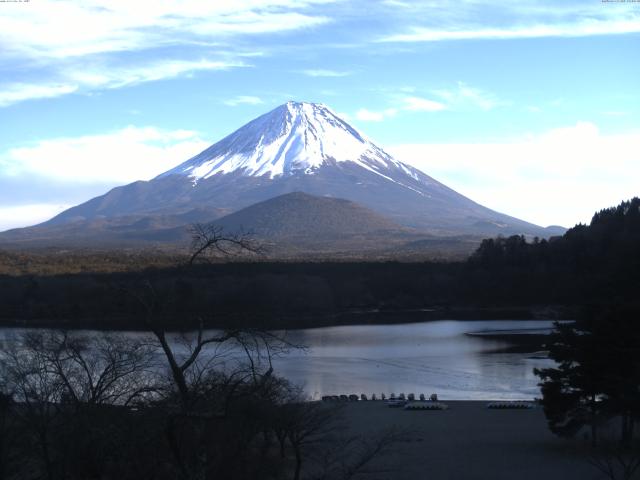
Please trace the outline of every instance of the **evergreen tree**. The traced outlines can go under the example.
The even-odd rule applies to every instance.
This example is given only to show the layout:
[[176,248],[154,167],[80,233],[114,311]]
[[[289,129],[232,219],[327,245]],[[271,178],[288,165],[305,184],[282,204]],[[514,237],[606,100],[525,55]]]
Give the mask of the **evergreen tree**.
[[597,425],[604,414],[601,401],[604,390],[605,372],[600,360],[597,342],[594,337],[574,324],[556,324],[556,331],[548,345],[550,358],[556,361],[558,366],[554,368],[537,369],[533,372],[541,378],[542,403],[550,430],[559,436],[570,437],[586,426],[590,426],[592,442],[597,443]]
[[628,446],[633,438],[634,424],[640,416],[640,326],[637,307],[627,306],[590,311],[581,321],[575,324],[558,324],[549,344],[549,356],[558,363],[554,368],[536,369],[535,373],[541,378],[542,404],[551,430],[561,436],[573,436],[584,426],[590,426],[593,442],[597,442],[597,427],[600,422],[616,417],[621,419],[621,442]]

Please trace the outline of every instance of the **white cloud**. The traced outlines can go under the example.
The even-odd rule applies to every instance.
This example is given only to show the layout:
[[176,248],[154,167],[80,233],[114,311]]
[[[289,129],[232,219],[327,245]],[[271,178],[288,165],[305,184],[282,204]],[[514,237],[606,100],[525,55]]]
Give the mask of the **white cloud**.
[[351,72],[330,70],[326,69],[308,69],[300,72],[305,75],[312,77],[342,77],[347,76],[351,74]]
[[493,95],[478,88],[471,87],[463,82],[457,82],[456,88],[452,89],[446,89],[434,90],[432,93],[445,100],[450,106],[459,107],[470,106],[479,108],[486,111],[505,103],[500,101]]
[[36,84],[22,83],[0,86],[0,107],[7,106],[21,101],[55,97],[79,91],[83,89],[111,89],[164,79],[169,79],[202,71],[225,70],[232,68],[247,67],[251,66],[239,60],[231,61],[221,61],[202,59],[193,61],[181,60],[167,60],[151,62],[125,67],[113,67],[93,65],[85,69],[71,69],[61,72],[61,76],[67,84]]
[[395,92],[413,93],[416,88],[410,87],[395,88],[391,93],[386,88],[383,92],[387,94],[390,100],[395,103],[397,107],[375,111],[362,108],[355,113],[358,120],[379,122],[396,115],[400,112],[436,112],[453,109],[458,109],[470,106],[484,110],[490,110],[496,106],[504,104],[493,95],[480,89],[471,87],[462,82],[458,82],[456,88],[450,89],[433,90],[431,93],[444,101],[440,101],[413,95],[399,94]]
[[71,207],[73,205],[47,204],[28,204],[30,205],[4,206],[0,206],[0,232],[6,230],[40,223],[49,219],[61,212]]
[[10,149],[0,154],[0,168],[5,174],[17,176],[32,175],[44,176],[56,181],[72,181],[80,183],[103,182],[123,183],[139,180],[147,180],[179,164],[207,147],[208,143],[199,138],[195,132],[184,130],[167,131],[152,127],[138,127],[130,126],[110,133],[69,138],[59,138],[40,141],[33,145]]
[[243,104],[252,105],[258,105],[264,103],[260,97],[254,96],[237,96],[230,99],[224,101],[223,103],[229,106],[235,106]]
[[595,211],[640,194],[637,180],[640,176],[640,131],[623,134],[603,135],[594,123],[580,122],[572,126],[554,129],[540,135],[532,135],[517,141],[493,144],[427,144],[399,145],[387,149],[398,158],[413,165],[458,191],[489,207],[541,225],[557,224],[572,226],[579,222],[588,222]]
[[251,0],[239,2],[224,1],[204,2],[197,0],[166,1],[138,0],[134,2],[97,0],[72,1],[39,0],[28,5],[3,6],[3,14],[0,18],[0,28],[6,53],[40,59],[59,59],[104,53],[141,50],[170,45],[187,45],[197,41],[204,42],[241,34],[255,34],[296,30],[325,23],[330,19],[320,16],[301,13],[307,6],[324,1]]
[[403,109],[411,111],[422,111],[433,112],[447,109],[445,105],[439,102],[423,98],[411,96],[412,97],[405,97],[403,100]]
[[225,70],[230,68],[245,67],[250,66],[240,61],[219,61],[204,59],[190,61],[184,60],[166,60],[147,63],[143,65],[138,65],[120,68],[95,67],[87,71],[78,70],[66,72],[67,77],[83,86],[94,87],[115,88],[163,79],[169,79],[199,71],[218,70]]
[[[308,7],[329,0],[310,0],[295,2],[291,0],[259,0],[206,2],[187,0],[172,2],[149,0],[124,1],[88,0],[82,2],[39,0],[28,4],[12,3],[3,4],[0,19],[0,63],[13,74],[0,83],[0,107],[21,101],[58,96],[85,89],[117,88],[139,83],[187,75],[195,71],[218,70],[246,66],[242,58],[259,56],[263,52],[243,51],[236,39],[240,36],[287,32],[328,23],[328,17],[306,13]],[[19,79],[20,72],[36,72],[31,77],[50,79],[44,84]],[[192,58],[205,52],[204,58]],[[17,61],[20,68],[12,68]],[[124,52],[136,54],[128,57]]]
[[414,96],[406,96],[399,99],[397,107],[374,111],[364,108],[359,109],[355,114],[355,118],[362,121],[379,122],[391,117],[395,117],[398,113],[403,111],[426,112],[434,112],[444,110],[448,107],[440,102]]
[[0,91],[0,107],[2,107],[28,99],[38,99],[55,97],[73,92],[77,90],[77,85],[67,84],[39,84],[17,83],[11,83],[13,84],[3,85]]
[[629,20],[587,19],[571,23],[557,24],[531,24],[500,27],[475,28],[462,26],[455,29],[447,30],[425,27],[412,27],[406,32],[385,36],[378,40],[382,42],[433,42],[459,40],[497,39],[540,38],[549,37],[576,37],[636,33],[640,32],[640,19],[633,18]]
[[362,121],[378,122],[382,121],[386,118],[395,116],[399,110],[392,108],[386,109],[382,111],[372,111],[364,108],[360,108],[356,113],[355,118]]
[[384,112],[375,112],[364,108],[360,108],[356,113],[356,119],[363,121],[369,121],[378,122],[384,120]]

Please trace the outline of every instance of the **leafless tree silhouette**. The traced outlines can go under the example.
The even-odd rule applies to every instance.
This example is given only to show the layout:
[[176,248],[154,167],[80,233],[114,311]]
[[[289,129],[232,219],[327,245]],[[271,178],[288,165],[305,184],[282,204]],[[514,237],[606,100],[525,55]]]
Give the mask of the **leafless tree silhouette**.
[[217,254],[228,257],[238,255],[242,253],[260,254],[264,252],[263,247],[253,239],[253,233],[241,231],[237,233],[230,233],[224,232],[224,227],[211,223],[205,224],[197,223],[191,226],[190,231],[192,236],[191,249],[191,254],[188,264],[192,265],[197,259],[210,253]]

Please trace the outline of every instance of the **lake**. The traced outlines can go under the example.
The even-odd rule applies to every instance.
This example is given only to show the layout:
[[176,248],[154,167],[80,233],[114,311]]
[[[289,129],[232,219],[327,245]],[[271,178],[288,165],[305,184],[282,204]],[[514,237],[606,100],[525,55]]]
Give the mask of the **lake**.
[[[531,399],[539,396],[538,379],[533,373],[533,368],[553,365],[549,359],[532,358],[532,353],[506,353],[500,351],[514,344],[469,333],[497,331],[513,333],[539,333],[551,330],[553,321],[432,321],[421,323],[327,327],[289,331],[286,336],[291,342],[308,346],[306,351],[295,350],[287,355],[273,360],[276,373],[304,387],[305,392],[316,400],[323,395],[346,394],[386,395],[403,393],[426,394],[437,393],[441,399],[473,399],[482,400],[505,399]],[[20,329],[0,329],[0,340],[10,340]],[[129,332],[125,335],[138,336],[146,334]],[[97,332],[82,331],[90,335]]]
[[533,368],[553,365],[549,359],[531,358],[531,353],[496,353],[512,344],[466,333],[500,330],[516,334],[518,330],[536,333],[551,329],[553,321],[434,321],[419,323],[368,326],[364,325],[317,328],[289,332],[290,340],[310,346],[309,352],[295,352],[275,362],[276,371],[295,382],[303,384],[306,392],[315,399],[323,395],[359,393],[372,394],[409,393],[429,395],[436,392],[441,399],[531,399],[539,396],[538,379],[533,373]]

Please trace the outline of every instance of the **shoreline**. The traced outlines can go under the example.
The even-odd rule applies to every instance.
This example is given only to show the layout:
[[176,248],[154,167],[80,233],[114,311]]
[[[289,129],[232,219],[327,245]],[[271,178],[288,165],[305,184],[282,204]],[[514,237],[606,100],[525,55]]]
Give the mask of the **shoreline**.
[[[474,321],[507,320],[522,322],[539,320],[562,321],[567,308],[561,307],[519,306],[521,307],[435,307],[387,309],[375,307],[313,314],[260,316],[259,314],[249,315],[220,314],[216,319],[205,322],[205,329],[244,328],[257,328],[265,330],[300,330],[331,327],[367,325],[392,325],[422,323],[437,321]],[[134,319],[126,317],[108,322],[84,319],[77,320],[57,319],[14,319],[0,318],[0,328],[43,328],[73,330],[122,331],[138,332],[147,331],[142,325],[136,325]],[[160,319],[159,323],[164,326],[168,332],[187,332],[197,330],[197,325],[191,323],[180,326],[166,319]],[[478,336],[486,336],[479,332],[470,332]],[[252,317],[255,321],[246,321],[247,316]],[[505,333],[504,336],[513,336]]]

